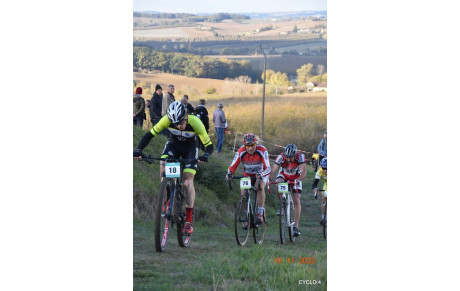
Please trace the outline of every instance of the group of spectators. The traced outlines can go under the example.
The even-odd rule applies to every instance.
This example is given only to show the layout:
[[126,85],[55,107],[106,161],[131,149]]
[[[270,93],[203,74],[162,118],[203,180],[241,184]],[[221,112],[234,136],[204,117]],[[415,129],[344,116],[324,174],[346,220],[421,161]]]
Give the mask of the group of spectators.
[[[173,84],[169,84],[166,92],[164,92],[161,86],[157,84],[151,100],[145,100],[142,96],[142,87],[137,87],[134,95],[133,96],[133,125],[142,127],[144,122],[147,118],[146,110],[149,111],[150,120],[153,126],[158,123],[161,118],[166,115],[169,105],[177,99],[174,97],[175,87]],[[217,139],[216,148],[216,152],[221,152],[224,140],[225,129],[227,126],[227,122],[222,103],[218,103],[217,109],[213,113],[212,119],[214,123]],[[200,104],[195,108],[190,104],[188,95],[184,95],[180,101],[186,108],[188,114],[192,114],[198,117],[204,125],[207,133],[209,133],[209,116],[207,108],[205,107],[206,101],[205,99],[199,99]],[[165,129],[161,134],[168,136],[169,132]],[[200,148],[204,149],[204,148],[200,141]]]

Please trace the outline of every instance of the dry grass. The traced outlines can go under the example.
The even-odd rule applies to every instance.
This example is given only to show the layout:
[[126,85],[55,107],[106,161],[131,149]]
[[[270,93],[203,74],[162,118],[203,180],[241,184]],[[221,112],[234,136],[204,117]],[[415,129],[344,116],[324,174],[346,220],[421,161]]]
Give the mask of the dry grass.
[[[219,102],[223,103],[230,131],[242,133],[253,132],[260,136],[261,130],[262,95],[261,90],[263,84],[240,84],[236,82],[211,79],[190,78],[168,74],[144,74],[134,73],[134,81],[145,84],[143,97],[150,99],[152,95],[146,88],[151,86],[152,90],[158,82],[165,90],[170,82],[176,86],[176,99],[185,94],[191,96],[190,101],[193,106],[198,105],[198,100],[202,98],[206,99],[206,106],[212,120],[212,114]],[[272,143],[283,145],[294,143],[302,150],[311,152],[315,151],[324,131],[327,127],[327,92],[285,94],[281,96],[272,96],[268,94],[270,86],[267,85],[264,115],[264,139]],[[225,147],[232,148],[235,137],[232,133],[225,136]],[[218,94],[209,95],[202,93],[208,87],[216,87]],[[265,144],[271,153],[276,154],[280,153],[280,149],[269,144]],[[210,121],[210,133],[215,143],[213,123]],[[241,142],[241,134],[237,139],[237,147]],[[246,92],[253,91],[252,95]]]

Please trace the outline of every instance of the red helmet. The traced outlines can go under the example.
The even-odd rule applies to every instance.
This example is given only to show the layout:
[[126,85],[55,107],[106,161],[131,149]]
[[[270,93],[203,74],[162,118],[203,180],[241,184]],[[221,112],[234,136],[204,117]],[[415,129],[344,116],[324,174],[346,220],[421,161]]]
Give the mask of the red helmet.
[[252,133],[248,133],[243,137],[243,141],[244,145],[251,145],[256,144],[258,143],[258,139],[256,135]]

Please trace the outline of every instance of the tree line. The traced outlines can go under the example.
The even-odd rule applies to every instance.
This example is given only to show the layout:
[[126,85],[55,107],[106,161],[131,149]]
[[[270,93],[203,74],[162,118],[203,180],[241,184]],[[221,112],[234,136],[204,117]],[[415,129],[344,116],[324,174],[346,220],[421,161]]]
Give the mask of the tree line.
[[217,79],[234,78],[245,75],[257,80],[257,75],[253,73],[250,61],[246,60],[230,60],[223,58],[218,59],[203,56],[184,53],[170,53],[154,50],[144,47],[134,47],[133,52],[133,66],[139,68],[153,70],[158,70],[169,73],[184,75],[188,77],[208,78]]

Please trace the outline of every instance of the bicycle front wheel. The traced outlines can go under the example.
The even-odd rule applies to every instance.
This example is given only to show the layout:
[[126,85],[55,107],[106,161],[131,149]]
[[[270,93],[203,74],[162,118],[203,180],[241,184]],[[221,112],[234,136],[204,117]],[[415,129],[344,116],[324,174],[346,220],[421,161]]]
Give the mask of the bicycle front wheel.
[[[179,245],[179,246],[184,247],[189,247],[189,246],[191,242],[192,235],[184,235],[182,231],[186,220],[186,213],[185,200],[184,202],[182,198],[177,201],[177,210],[178,208],[177,217],[177,237]],[[195,218],[195,213],[193,208],[192,220],[192,224],[194,224]]]
[[164,252],[166,248],[170,228],[172,225],[172,216],[170,204],[171,202],[171,193],[172,189],[173,181],[172,179],[164,179],[161,184],[160,188],[160,192],[157,198],[156,210],[154,218],[155,222],[155,229],[154,233],[155,247],[157,252]]
[[279,224],[280,240],[281,244],[285,244],[286,240],[286,231],[288,226],[287,223],[287,216],[286,205],[286,201],[283,197],[280,201],[279,206],[280,215],[279,216]]
[[290,216],[289,214],[290,220],[288,225],[289,231],[289,237],[291,242],[294,242],[296,238],[294,235],[294,229],[293,229],[295,222],[295,217],[294,204],[292,199],[288,199],[290,200],[289,202],[290,206],[289,209]]
[[[265,234],[266,225],[265,214],[265,209],[263,215],[264,218],[262,222],[263,223],[256,224],[255,222],[253,225],[253,232],[254,242],[257,244],[262,244],[264,240]],[[255,214],[254,212],[253,217],[256,217],[256,213]],[[257,209],[257,206],[255,205],[254,209]]]
[[237,244],[244,247],[247,243],[249,236],[249,230],[251,223],[249,208],[249,204],[247,198],[243,196],[239,200],[236,205],[235,212],[234,220],[235,234]]

